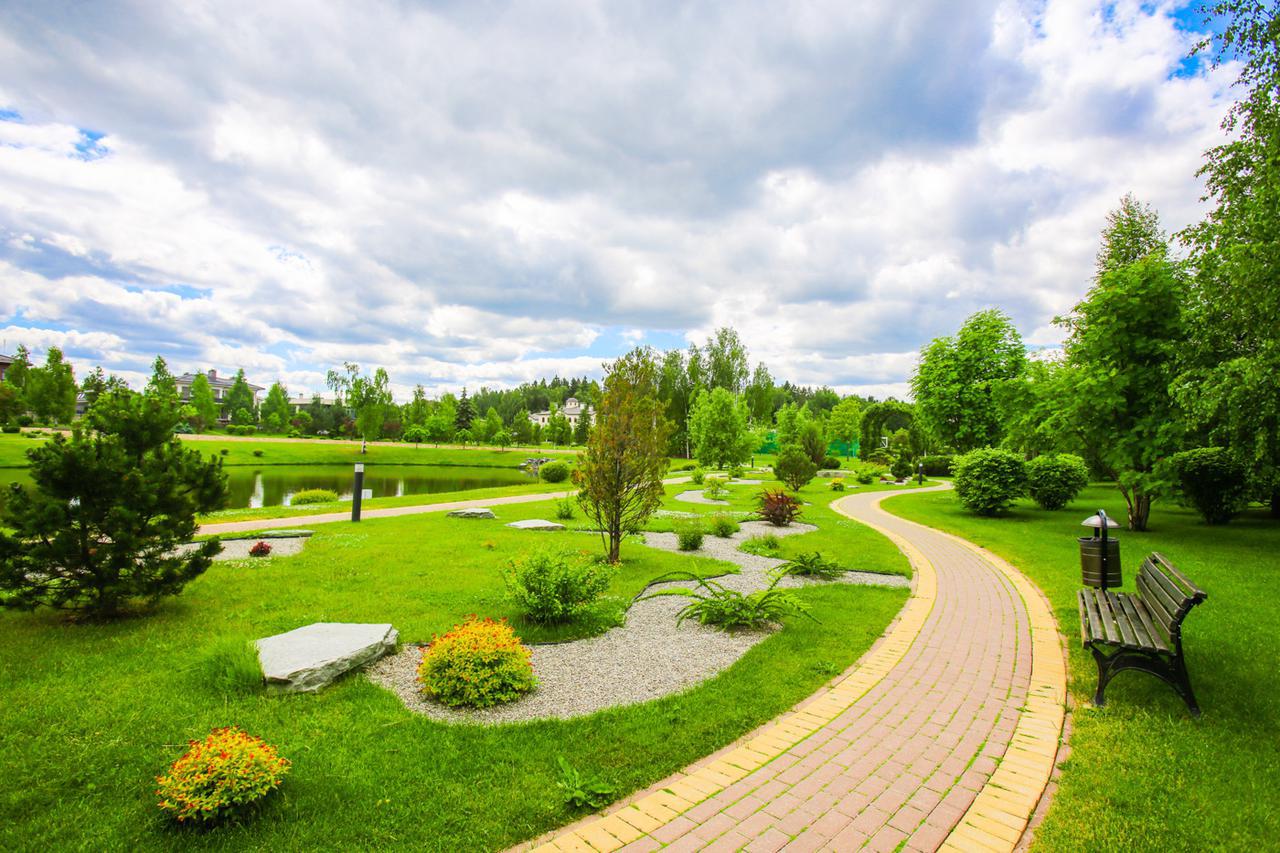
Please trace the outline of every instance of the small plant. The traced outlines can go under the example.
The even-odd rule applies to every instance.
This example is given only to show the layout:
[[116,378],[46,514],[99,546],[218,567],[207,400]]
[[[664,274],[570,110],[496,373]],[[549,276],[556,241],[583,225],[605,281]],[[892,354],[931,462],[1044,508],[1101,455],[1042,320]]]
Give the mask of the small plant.
[[712,579],[704,578],[685,572],[675,572],[656,579],[650,584],[689,579],[697,584],[694,588],[680,587],[664,588],[642,596],[638,600],[674,595],[691,599],[677,614],[677,624],[691,618],[705,625],[713,625],[728,630],[747,628],[758,628],[791,615],[809,615],[807,606],[791,593],[775,588],[787,572],[774,572],[769,586],[746,594],[728,588]]
[[1212,525],[1228,523],[1245,503],[1248,480],[1248,471],[1231,457],[1228,451],[1220,447],[1209,447],[1180,452],[1170,457],[1170,464],[1179,490],[1189,503],[1199,512],[1206,523]]
[[817,467],[811,459],[800,446],[792,444],[782,448],[773,469],[775,477],[794,491],[798,491],[813,479],[817,471]]
[[497,545],[493,540],[485,540],[480,543],[482,548],[491,551],[496,549]]
[[775,534],[764,534],[749,538],[739,546],[742,551],[760,556],[771,556],[777,553],[781,547],[781,540]]
[[260,458],[264,456],[264,451],[260,449],[256,449],[251,452],[254,457]]
[[1009,451],[995,448],[986,448],[972,451],[955,459],[953,464],[955,492],[962,504],[979,515],[994,516],[1004,511],[1014,500],[1026,491],[1026,474],[1023,458]]
[[739,463],[734,463],[729,467],[728,472],[731,479],[741,479],[745,473],[744,467]]
[[215,821],[260,800],[279,786],[290,767],[290,761],[278,755],[274,746],[233,726],[215,729],[202,741],[190,740],[188,751],[173,763],[166,775],[157,776],[159,807],[181,823],[190,820]]
[[766,490],[757,495],[758,514],[761,519],[775,526],[788,526],[802,514],[801,502],[797,497],[788,494],[782,490]]
[[826,456],[822,461],[821,469],[828,470],[835,470],[841,468],[841,460],[836,457],[830,456]]
[[845,491],[846,485],[843,478],[833,478],[830,483],[829,486],[832,491],[841,492]]
[[270,544],[261,540],[252,545],[248,552],[251,557],[266,557],[271,554],[272,548]]
[[1088,469],[1082,458],[1070,454],[1039,456],[1026,462],[1025,467],[1028,494],[1042,509],[1057,510],[1064,507],[1077,496],[1088,483]]
[[557,483],[562,482],[568,479],[570,472],[569,466],[566,462],[559,460],[545,463],[539,468],[539,475],[542,480],[548,483]]
[[921,461],[924,466],[924,472],[927,477],[937,477],[950,476],[952,473],[952,466],[953,458],[948,455],[932,455],[930,456],[924,456]]
[[296,506],[335,502],[339,499],[337,493],[332,490],[326,489],[308,489],[298,491],[291,496],[290,501],[290,506]]
[[719,477],[707,477],[705,480],[705,488],[702,495],[708,500],[725,500],[728,496],[728,492],[725,486],[727,481],[723,478]]
[[896,481],[906,480],[911,477],[914,470],[911,460],[904,455],[900,455],[893,462],[891,468],[891,473]]
[[575,503],[573,498],[563,498],[556,503],[555,508],[555,517],[559,520],[572,520],[575,516]]
[[536,685],[531,660],[531,651],[523,645],[505,620],[479,619],[473,616],[441,637],[437,635],[425,649],[417,673],[426,695],[448,706],[484,708],[517,699]]
[[228,448],[221,448],[219,452],[221,456],[226,456],[230,452]]
[[778,568],[792,575],[817,578],[825,580],[833,580],[840,577],[846,570],[816,551],[811,553],[797,555],[789,562]]
[[507,596],[530,621],[542,624],[562,623],[571,620],[581,611],[592,604],[608,587],[615,573],[608,565],[599,561],[543,550],[510,562],[503,573]]
[[859,484],[864,485],[868,485],[872,483],[876,480],[877,476],[876,471],[869,469],[864,469],[857,474],[856,479]]
[[692,469],[690,476],[691,482],[695,485],[703,485],[706,475],[705,470],[700,466]]
[[679,522],[675,527],[679,550],[684,551],[698,550],[702,546],[704,535],[700,521],[696,520]]
[[722,538],[727,538],[740,531],[740,524],[731,516],[723,514],[717,514],[710,517],[710,530],[716,536]]
[[598,809],[609,803],[616,795],[616,788],[596,777],[589,777],[569,764],[563,756],[556,756],[561,775],[556,784],[563,794],[565,803],[573,809]]

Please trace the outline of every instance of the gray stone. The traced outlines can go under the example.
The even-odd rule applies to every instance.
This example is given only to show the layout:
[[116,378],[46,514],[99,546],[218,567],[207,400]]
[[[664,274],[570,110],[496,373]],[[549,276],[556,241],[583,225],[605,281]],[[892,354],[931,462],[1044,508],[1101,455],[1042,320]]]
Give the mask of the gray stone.
[[256,644],[260,665],[268,688],[278,692],[315,692],[350,670],[376,660],[394,650],[399,634],[391,624],[350,623],[314,623],[285,633],[258,640]]
[[313,536],[314,531],[303,529],[273,529],[245,535],[225,535],[218,537],[224,542],[240,540],[252,540],[257,541],[262,540],[296,538],[308,538]]
[[496,516],[491,509],[485,508],[466,508],[452,511],[446,514],[449,517],[453,517],[473,519],[495,519]]
[[546,531],[565,530],[565,525],[542,519],[529,519],[508,523],[506,526],[513,528],[525,530],[539,530]]

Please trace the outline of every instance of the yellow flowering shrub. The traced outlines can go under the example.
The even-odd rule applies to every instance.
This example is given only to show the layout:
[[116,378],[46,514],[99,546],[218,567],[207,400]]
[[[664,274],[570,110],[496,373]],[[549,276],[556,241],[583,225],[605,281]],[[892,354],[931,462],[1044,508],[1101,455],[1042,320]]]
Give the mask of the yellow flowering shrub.
[[448,706],[488,707],[515,700],[535,686],[530,650],[523,645],[505,620],[479,619],[474,616],[442,636],[436,636],[424,651],[418,670],[418,678],[428,696]]
[[274,747],[235,726],[214,729],[203,741],[190,740],[188,751],[171,766],[168,773],[157,777],[159,806],[182,823],[188,820],[213,821],[260,799],[279,786],[291,763],[279,755]]

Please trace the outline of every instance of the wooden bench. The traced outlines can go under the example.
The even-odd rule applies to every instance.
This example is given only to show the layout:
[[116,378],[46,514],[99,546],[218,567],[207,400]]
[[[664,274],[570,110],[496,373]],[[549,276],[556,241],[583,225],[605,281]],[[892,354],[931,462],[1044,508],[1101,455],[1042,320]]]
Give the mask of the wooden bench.
[[1080,590],[1078,598],[1083,646],[1092,652],[1098,667],[1098,682],[1094,705],[1103,707],[1106,686],[1118,672],[1129,669],[1145,671],[1169,683],[1195,716],[1200,714],[1188,676],[1182,649],[1181,626],[1189,610],[1207,598],[1207,594],[1188,579],[1160,553],[1152,553],[1143,561],[1136,580],[1137,594],[1129,594],[1089,588]]

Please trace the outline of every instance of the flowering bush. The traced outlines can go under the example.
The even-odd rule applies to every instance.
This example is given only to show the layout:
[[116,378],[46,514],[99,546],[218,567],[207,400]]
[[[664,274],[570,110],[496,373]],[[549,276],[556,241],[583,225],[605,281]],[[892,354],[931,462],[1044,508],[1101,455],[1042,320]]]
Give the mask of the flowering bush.
[[473,616],[441,637],[437,636],[424,651],[417,675],[427,695],[448,706],[488,707],[517,699],[535,686],[530,650],[522,644],[505,620],[479,619]]
[[249,549],[249,555],[253,557],[265,557],[270,555],[272,549],[270,544],[264,541],[259,541]]
[[829,484],[831,491],[845,491],[846,485],[843,478],[833,478]]
[[212,821],[259,800],[279,786],[291,763],[279,755],[274,747],[235,726],[214,729],[203,741],[189,741],[189,750],[170,767],[168,774],[157,777],[159,807],[181,822],[189,820]]

